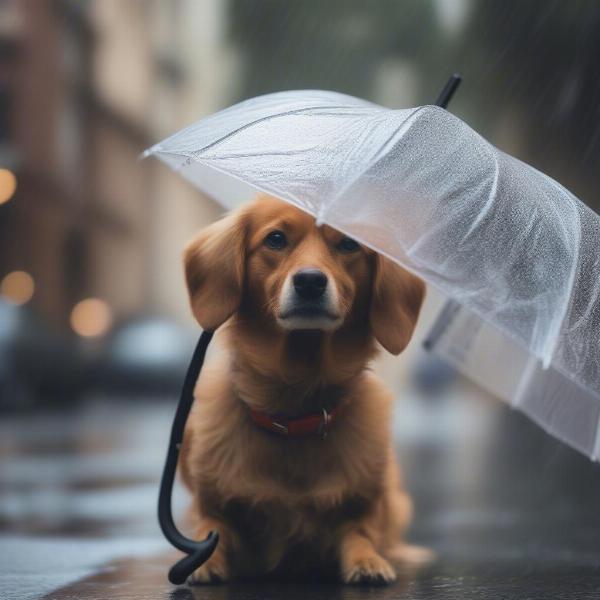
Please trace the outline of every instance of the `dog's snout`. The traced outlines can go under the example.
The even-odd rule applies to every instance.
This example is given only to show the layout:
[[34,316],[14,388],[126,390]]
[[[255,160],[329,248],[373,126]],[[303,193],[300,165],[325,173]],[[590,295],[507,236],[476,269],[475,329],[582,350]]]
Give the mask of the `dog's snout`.
[[326,275],[318,269],[311,268],[301,270],[294,274],[293,279],[293,283],[295,291],[302,299],[309,300],[315,300],[321,297],[324,293],[326,289],[328,280]]

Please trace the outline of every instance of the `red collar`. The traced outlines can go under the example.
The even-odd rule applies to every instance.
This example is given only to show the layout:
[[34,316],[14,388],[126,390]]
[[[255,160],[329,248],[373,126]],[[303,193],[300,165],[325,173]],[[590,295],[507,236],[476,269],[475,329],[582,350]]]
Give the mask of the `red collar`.
[[299,418],[289,419],[276,417],[260,412],[248,407],[249,413],[255,424],[269,431],[288,437],[297,437],[313,435],[319,435],[325,439],[333,424],[339,417],[342,406],[339,405],[330,412],[323,409],[321,413],[311,414]]

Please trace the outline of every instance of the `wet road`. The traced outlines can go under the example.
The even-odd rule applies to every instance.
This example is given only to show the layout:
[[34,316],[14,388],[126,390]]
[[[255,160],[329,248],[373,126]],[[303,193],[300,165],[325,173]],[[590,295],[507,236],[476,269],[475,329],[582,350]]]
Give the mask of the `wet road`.
[[[90,402],[70,412],[22,417],[1,417],[0,431],[0,599],[167,599],[342,598],[426,598],[430,599],[511,598],[600,599],[600,468],[547,436],[520,415],[466,387],[437,400],[406,398],[397,407],[395,421],[399,451],[408,485],[416,500],[417,514],[410,536],[413,542],[430,546],[437,554],[437,562],[415,576],[403,576],[390,588],[351,588],[334,585],[235,584],[206,588],[172,587],[166,580],[166,572],[176,555],[162,539],[154,516],[157,488],[173,407],[171,403],[128,404],[114,401]],[[174,503],[181,509],[186,505],[186,494],[179,488]]]

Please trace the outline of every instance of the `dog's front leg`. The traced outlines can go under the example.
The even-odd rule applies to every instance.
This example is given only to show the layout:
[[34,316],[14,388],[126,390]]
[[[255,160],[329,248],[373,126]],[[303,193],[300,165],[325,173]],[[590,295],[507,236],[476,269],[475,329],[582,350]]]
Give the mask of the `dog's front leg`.
[[340,557],[341,575],[344,582],[352,584],[385,584],[390,583],[396,579],[396,574],[394,569],[387,560],[378,553],[373,543],[358,523],[357,526],[346,531],[342,536],[339,547]]
[[202,517],[200,523],[196,529],[196,539],[200,540],[205,539],[211,531],[216,531],[219,535],[219,541],[215,550],[209,559],[190,576],[189,583],[194,584],[203,584],[223,582],[230,580],[230,569],[228,563],[228,550],[232,542],[233,533],[227,525],[223,521],[212,518]]

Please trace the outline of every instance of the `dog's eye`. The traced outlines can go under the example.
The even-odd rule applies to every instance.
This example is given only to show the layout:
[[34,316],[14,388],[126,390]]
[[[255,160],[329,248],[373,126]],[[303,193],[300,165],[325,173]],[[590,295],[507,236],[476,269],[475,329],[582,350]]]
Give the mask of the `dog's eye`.
[[343,237],[337,245],[337,247],[341,252],[348,253],[352,253],[357,251],[361,248],[358,243],[352,239],[348,237]]
[[280,231],[276,230],[269,233],[264,240],[264,244],[271,249],[276,250],[281,250],[287,246],[287,239],[284,233]]

